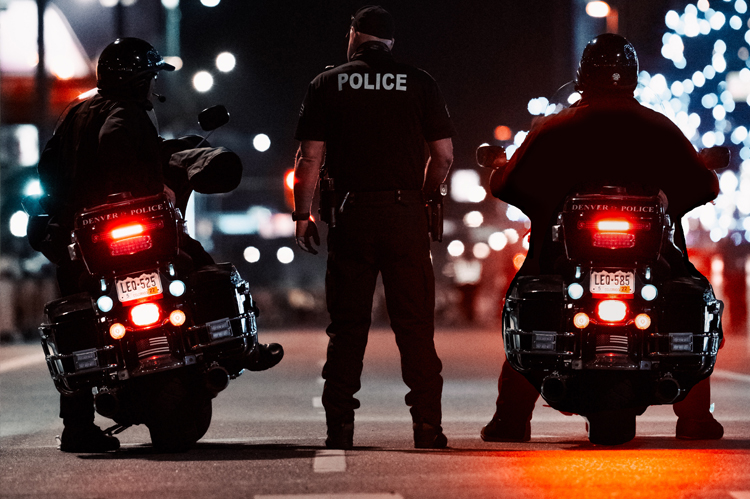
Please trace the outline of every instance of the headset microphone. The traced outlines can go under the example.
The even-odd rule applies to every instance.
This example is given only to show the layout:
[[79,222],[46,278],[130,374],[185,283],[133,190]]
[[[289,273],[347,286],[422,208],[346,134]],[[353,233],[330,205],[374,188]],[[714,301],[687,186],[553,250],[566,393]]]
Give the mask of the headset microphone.
[[157,98],[158,101],[162,103],[166,102],[167,98],[163,95],[158,94],[156,93],[152,93],[153,96]]

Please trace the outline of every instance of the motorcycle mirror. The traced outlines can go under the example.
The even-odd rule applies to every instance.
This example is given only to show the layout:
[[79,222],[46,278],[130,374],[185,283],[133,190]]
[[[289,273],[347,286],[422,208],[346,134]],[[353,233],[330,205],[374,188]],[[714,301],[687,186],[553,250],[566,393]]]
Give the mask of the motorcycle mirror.
[[229,122],[229,113],[223,105],[217,105],[204,109],[198,116],[198,121],[203,131],[212,131],[224,125]]
[[507,159],[504,148],[500,146],[482,145],[477,148],[476,153],[476,158],[478,165],[485,168],[498,169],[503,168],[507,163]]
[[699,153],[699,155],[708,169],[713,171],[722,169],[728,167],[731,154],[729,149],[726,147],[718,146],[702,149]]

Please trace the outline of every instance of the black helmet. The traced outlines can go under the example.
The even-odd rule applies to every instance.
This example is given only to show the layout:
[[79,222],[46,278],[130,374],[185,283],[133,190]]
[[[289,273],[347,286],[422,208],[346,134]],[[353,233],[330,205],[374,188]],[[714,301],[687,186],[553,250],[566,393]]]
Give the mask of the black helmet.
[[606,91],[634,90],[637,86],[639,65],[635,49],[629,41],[620,35],[608,33],[597,36],[588,43],[583,52],[576,77],[576,89],[583,91],[595,89]]
[[175,69],[173,65],[167,64],[153,46],[144,40],[136,38],[122,38],[116,40],[105,48],[99,58],[97,68],[97,87],[101,90],[119,90],[140,85],[144,77],[152,75],[162,70],[171,71]]

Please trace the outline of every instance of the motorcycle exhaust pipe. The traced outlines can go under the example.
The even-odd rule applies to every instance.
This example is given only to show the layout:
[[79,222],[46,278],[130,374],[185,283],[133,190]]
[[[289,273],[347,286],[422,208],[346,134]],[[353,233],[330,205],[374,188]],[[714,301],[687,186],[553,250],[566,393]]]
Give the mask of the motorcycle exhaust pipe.
[[119,399],[115,392],[111,391],[101,391],[96,395],[94,400],[96,412],[105,417],[112,418],[119,412],[120,406]]
[[567,391],[566,378],[558,375],[552,375],[547,377],[542,381],[541,388],[541,393],[545,400],[552,402],[557,402],[562,400],[565,396]]
[[228,371],[224,368],[220,366],[214,366],[209,368],[205,375],[205,381],[207,389],[213,394],[215,395],[227,388],[230,378]]
[[681,386],[677,380],[670,376],[666,376],[658,379],[656,386],[656,396],[658,400],[664,403],[671,403],[678,398],[681,392]]

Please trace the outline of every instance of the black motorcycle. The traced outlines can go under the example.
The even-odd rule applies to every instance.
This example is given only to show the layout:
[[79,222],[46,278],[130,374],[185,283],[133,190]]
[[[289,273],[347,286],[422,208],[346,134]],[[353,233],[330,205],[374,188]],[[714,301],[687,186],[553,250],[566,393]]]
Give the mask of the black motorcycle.
[[[182,213],[165,194],[135,198],[126,193],[111,196],[107,203],[77,213],[68,248],[71,259],[84,262],[91,291],[55,300],[45,306],[46,322],[39,327],[47,364],[56,388],[63,394],[94,391],[96,412],[118,423],[107,431],[118,433],[131,425],[146,424],[154,447],[164,451],[186,450],[207,432],[212,418],[212,399],[261,356],[256,324],[257,311],[247,283],[230,262],[196,268],[191,259],[181,248],[180,240],[186,235],[186,225]],[[192,136],[165,145],[166,150],[182,153],[182,162],[201,162],[202,167],[191,172],[192,180],[203,179],[204,192],[217,192],[217,178],[227,175],[212,173],[210,163],[227,151],[209,147],[203,138]],[[225,109],[221,106],[204,111],[199,118],[203,130],[213,130],[229,120]],[[175,185],[177,204],[185,204],[193,187],[184,171],[182,185]],[[274,345],[276,357],[284,354],[279,345]]]
[[[709,282],[696,272],[679,277],[671,276],[667,258],[682,258],[673,241],[674,223],[666,213],[666,198],[661,191],[638,185],[587,185],[568,193],[553,227],[535,230],[550,230],[556,257],[555,274],[516,276],[508,289],[503,308],[503,341],[508,362],[529,380],[551,407],[565,413],[581,414],[587,419],[590,442],[607,445],[624,443],[634,436],[636,419],[649,405],[670,404],[683,400],[693,386],[711,374],[723,336],[721,318],[724,303],[716,298]],[[499,146],[481,146],[477,151],[478,164],[497,170],[505,166],[505,151]],[[726,166],[724,151],[716,151],[714,168]]]

